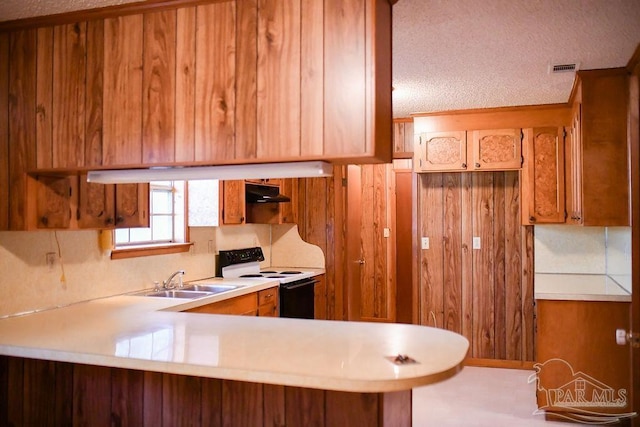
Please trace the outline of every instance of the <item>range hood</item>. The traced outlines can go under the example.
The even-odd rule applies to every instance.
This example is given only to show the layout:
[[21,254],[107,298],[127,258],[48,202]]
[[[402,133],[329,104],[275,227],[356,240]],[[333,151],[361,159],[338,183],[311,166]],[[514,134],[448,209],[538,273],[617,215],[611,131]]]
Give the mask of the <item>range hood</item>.
[[250,183],[245,183],[245,201],[248,203],[275,203],[290,202],[291,199],[287,196],[280,194],[278,186],[256,184]]
[[304,162],[278,163],[231,165],[211,166],[165,167],[156,167],[145,169],[102,170],[89,171],[87,177],[88,182],[107,184],[140,183],[155,181],[216,179],[223,180],[282,178],[323,177],[331,176],[333,171],[332,165],[326,162],[318,161]]

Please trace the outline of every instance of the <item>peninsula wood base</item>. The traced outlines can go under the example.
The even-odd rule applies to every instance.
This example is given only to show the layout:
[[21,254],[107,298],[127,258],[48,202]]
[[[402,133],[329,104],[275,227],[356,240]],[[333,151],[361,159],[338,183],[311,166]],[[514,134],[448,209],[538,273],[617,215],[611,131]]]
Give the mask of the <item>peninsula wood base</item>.
[[0,356],[0,425],[27,426],[89,425],[94,426],[126,425],[283,426],[315,425],[320,426],[411,426],[412,415],[411,390],[386,393],[369,393],[341,392],[215,379],[126,369]]

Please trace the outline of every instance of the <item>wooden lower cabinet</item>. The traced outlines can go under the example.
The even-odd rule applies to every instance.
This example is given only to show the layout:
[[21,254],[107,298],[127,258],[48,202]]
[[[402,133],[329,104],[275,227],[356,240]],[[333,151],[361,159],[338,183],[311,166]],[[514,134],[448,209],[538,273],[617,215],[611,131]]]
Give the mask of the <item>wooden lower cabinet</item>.
[[411,390],[383,393],[342,392],[207,378],[155,372],[0,356],[0,426],[38,426],[87,425],[96,427],[109,426],[212,426],[298,426],[303,425],[326,426],[382,426],[411,427]]
[[278,308],[278,286],[260,291],[197,307],[184,311],[194,313],[221,314],[276,317],[279,315]]
[[575,301],[537,300],[536,362],[537,382],[536,396],[539,409],[544,409],[550,418],[556,413],[561,413],[565,416],[572,414],[583,414],[587,411],[597,414],[621,414],[630,412],[631,387],[630,380],[630,350],[628,345],[617,345],[615,334],[618,328],[628,330],[630,322],[630,302]]

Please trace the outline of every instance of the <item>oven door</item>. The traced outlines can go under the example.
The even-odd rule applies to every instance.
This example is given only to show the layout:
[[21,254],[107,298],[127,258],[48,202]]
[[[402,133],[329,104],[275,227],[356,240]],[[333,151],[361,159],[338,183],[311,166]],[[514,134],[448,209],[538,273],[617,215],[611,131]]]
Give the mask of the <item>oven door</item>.
[[319,282],[313,278],[309,278],[280,285],[279,291],[280,305],[280,317],[310,319],[314,319],[314,292],[315,284]]

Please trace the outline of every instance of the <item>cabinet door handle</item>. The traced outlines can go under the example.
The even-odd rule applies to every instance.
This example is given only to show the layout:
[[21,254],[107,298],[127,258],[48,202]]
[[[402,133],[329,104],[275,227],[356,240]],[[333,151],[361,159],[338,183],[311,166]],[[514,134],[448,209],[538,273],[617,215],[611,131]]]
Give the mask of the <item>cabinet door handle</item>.
[[123,222],[124,221],[124,217],[122,216],[117,216],[116,219],[116,224],[119,224]]
[[529,218],[530,222],[536,222],[536,218],[534,216],[530,216]]
[[466,163],[462,163],[461,165],[461,169],[462,168],[466,169],[467,168],[467,164]]
[[481,166],[481,164],[479,163],[475,163],[475,167],[478,168],[482,167]]

